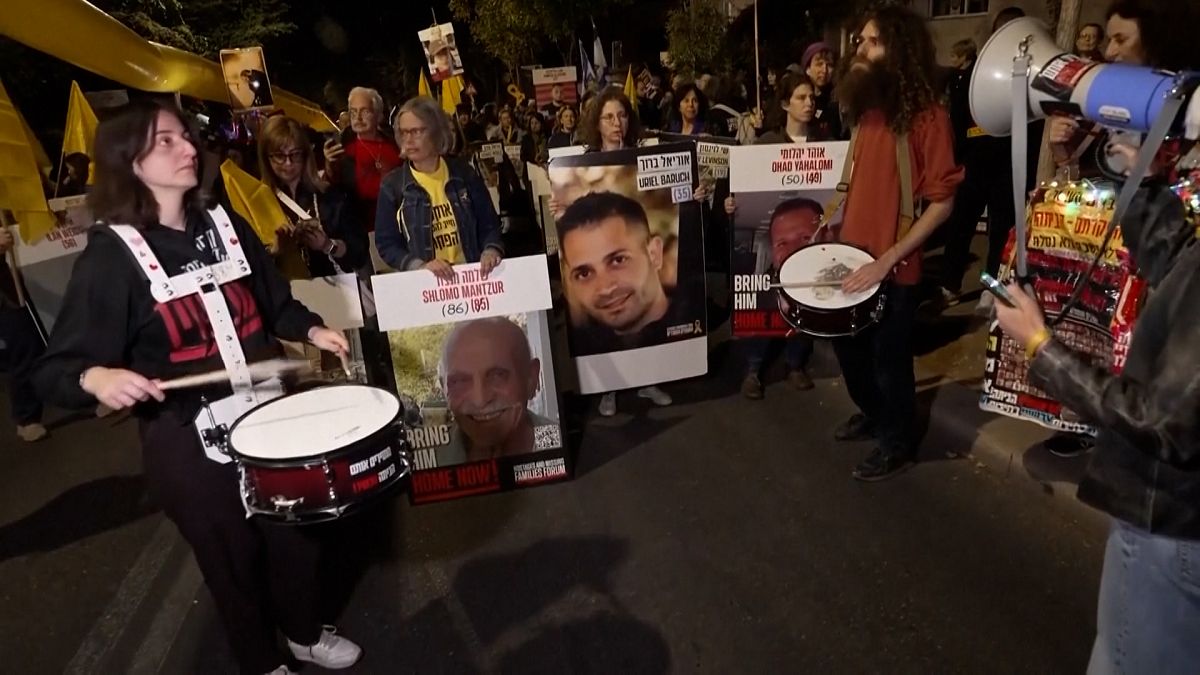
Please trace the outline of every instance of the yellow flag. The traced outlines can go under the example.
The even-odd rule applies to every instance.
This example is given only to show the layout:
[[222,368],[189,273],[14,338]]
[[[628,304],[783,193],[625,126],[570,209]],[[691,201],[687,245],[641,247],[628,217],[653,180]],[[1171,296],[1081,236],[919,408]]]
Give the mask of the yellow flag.
[[634,112],[638,112],[638,99],[636,87],[632,73],[632,66],[630,66],[628,72],[623,91],[625,95],[630,101]]
[[[94,161],[94,143],[98,121],[94,112],[76,82],[72,81],[62,149],[62,156],[64,157],[73,153],[81,153],[85,154]],[[93,173],[89,172],[87,184],[93,184]]]
[[230,203],[234,210],[246,220],[269,251],[276,255],[279,269],[288,279],[304,279],[310,276],[300,254],[299,248],[294,241],[285,244],[282,250],[276,233],[279,229],[288,227],[289,223],[276,196],[269,186],[243,170],[231,160],[226,160],[221,166],[222,177]]
[[25,243],[35,243],[56,227],[56,220],[46,201],[42,177],[39,173],[35,150],[26,131],[27,127],[0,82],[0,209],[10,209],[17,221],[19,234]]
[[442,82],[441,99],[442,109],[450,115],[455,115],[457,107],[461,102],[461,93],[464,88],[463,82],[461,76],[455,76]]
[[50,176],[53,166],[47,154],[42,145],[22,115],[18,113],[26,135],[29,142],[33,150],[36,163],[43,176]]
[[418,96],[432,97],[431,90],[427,79],[425,76],[424,68],[421,68],[419,76],[418,89]]

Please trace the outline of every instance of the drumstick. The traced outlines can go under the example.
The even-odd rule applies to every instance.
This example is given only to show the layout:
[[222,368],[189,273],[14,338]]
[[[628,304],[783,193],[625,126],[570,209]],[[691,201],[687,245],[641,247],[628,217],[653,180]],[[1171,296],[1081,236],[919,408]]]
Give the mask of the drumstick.
[[[285,359],[275,359],[255,363],[248,366],[252,378],[262,380],[290,371],[310,370],[312,366],[306,361],[296,361]],[[229,381],[229,374],[227,370],[219,370],[210,372],[181,377],[161,382],[158,385],[161,390],[166,391],[216,384]]]
[[843,282],[839,281],[818,281],[814,282],[794,282],[771,284],[769,288],[818,288],[841,287]]

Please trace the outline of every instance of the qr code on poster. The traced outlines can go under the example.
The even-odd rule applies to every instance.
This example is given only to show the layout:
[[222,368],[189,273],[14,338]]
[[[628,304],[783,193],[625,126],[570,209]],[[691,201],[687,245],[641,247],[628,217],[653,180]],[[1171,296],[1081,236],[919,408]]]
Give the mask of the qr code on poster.
[[538,450],[543,450],[561,447],[561,431],[559,425],[545,425],[534,428],[535,438],[535,448]]

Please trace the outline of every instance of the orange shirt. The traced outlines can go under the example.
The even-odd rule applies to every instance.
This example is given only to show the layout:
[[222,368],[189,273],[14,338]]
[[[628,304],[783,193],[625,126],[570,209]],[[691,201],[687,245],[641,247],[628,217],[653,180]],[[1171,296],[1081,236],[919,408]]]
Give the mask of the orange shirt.
[[[854,171],[846,200],[840,239],[844,242],[861,246],[878,258],[896,243],[900,208],[900,179],[896,162],[896,138],[880,111],[869,111],[860,118],[854,154]],[[934,106],[917,116],[908,135],[914,203],[924,198],[937,203],[953,197],[966,172],[955,163],[951,122],[946,110],[940,106]],[[897,266],[894,277],[895,284],[916,285],[921,279],[921,247]]]

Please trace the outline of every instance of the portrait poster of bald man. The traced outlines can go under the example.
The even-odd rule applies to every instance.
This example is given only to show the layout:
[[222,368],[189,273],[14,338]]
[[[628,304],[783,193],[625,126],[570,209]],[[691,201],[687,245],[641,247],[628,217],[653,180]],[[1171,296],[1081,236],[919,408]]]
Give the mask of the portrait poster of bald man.
[[560,406],[551,354],[547,312],[470,319],[388,332],[397,387],[406,408],[405,429],[414,468],[412,497],[417,502],[476,494],[564,479],[567,475],[560,422]]
[[552,159],[548,173],[555,205],[555,228],[571,355],[577,367],[581,394],[606,392],[693,377],[707,373],[707,329],[702,205],[691,198],[697,180],[695,143],[674,143]]
[[[792,330],[780,310],[779,293],[771,287],[780,268],[789,257],[808,245],[838,240],[842,209],[833,200],[843,171],[848,142],[741,146],[730,148],[729,166],[732,215],[731,282],[732,328],[735,337],[784,337]],[[833,202],[836,212],[828,213]]]

